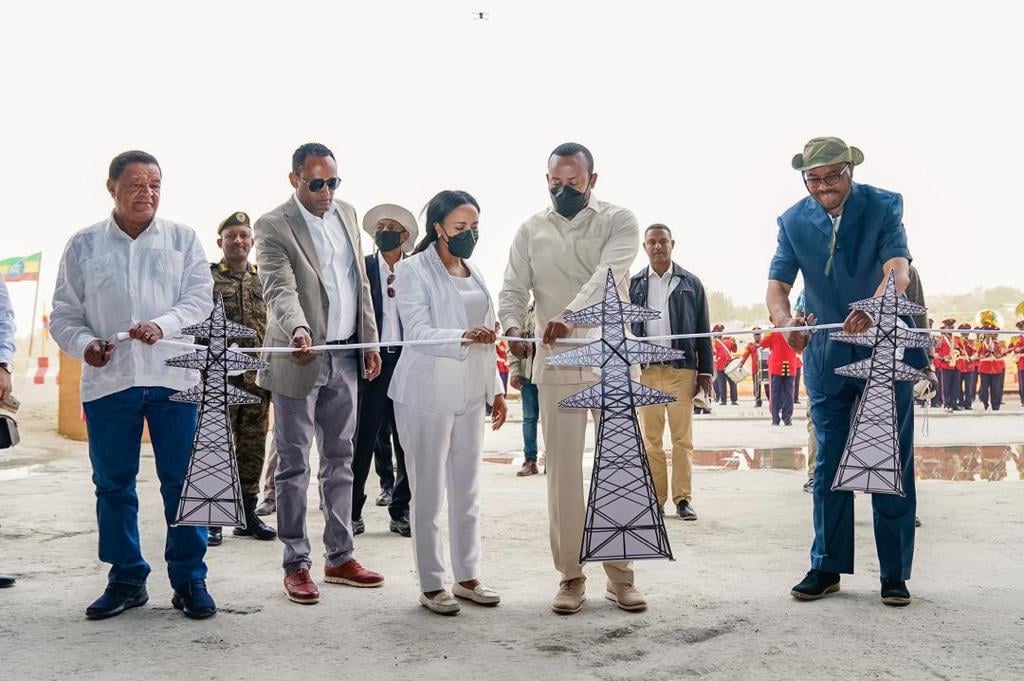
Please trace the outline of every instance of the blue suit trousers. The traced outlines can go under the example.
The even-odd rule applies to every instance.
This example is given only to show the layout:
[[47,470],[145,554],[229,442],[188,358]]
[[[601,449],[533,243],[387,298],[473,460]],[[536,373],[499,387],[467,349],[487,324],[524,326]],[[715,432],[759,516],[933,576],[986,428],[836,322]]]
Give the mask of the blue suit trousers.
[[[854,492],[831,490],[851,427],[858,399],[863,391],[864,381],[849,378],[837,393],[827,393],[807,386],[818,451],[813,478],[813,516],[814,538],[810,553],[811,567],[822,571],[853,574],[854,568]],[[896,382],[895,393],[903,495],[872,494],[874,536],[882,579],[906,580],[910,578],[914,551],[916,500],[913,460],[913,387],[911,382]]]

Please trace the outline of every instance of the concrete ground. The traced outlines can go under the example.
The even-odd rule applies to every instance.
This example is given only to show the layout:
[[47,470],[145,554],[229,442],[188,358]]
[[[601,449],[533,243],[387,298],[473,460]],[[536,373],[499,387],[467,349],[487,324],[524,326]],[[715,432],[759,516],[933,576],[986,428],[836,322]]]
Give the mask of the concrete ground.
[[[863,496],[857,502],[857,574],[844,577],[841,593],[815,603],[794,602],[788,590],[807,570],[811,497],[800,490],[805,474],[800,470],[698,467],[695,474],[696,523],[666,520],[676,560],[638,563],[637,582],[651,603],[646,613],[624,613],[604,599],[601,567],[589,566],[588,603],[581,614],[563,618],[548,609],[557,584],[548,549],[544,476],[517,479],[518,423],[487,437],[487,458],[513,463],[487,463],[482,474],[483,580],[501,593],[504,603],[493,609],[466,606],[456,618],[441,618],[419,606],[409,541],[388,532],[386,511],[372,506],[366,513],[367,533],[357,539],[357,558],[387,577],[383,589],[367,590],[324,584],[319,606],[294,606],[281,593],[280,544],[227,537],[223,546],[209,551],[210,588],[222,609],[211,621],[191,622],[172,609],[161,556],[164,531],[151,452],[146,446],[139,485],[144,548],[153,568],[148,605],[107,621],[86,622],[83,608],[103,590],[106,568],[96,558],[96,523],[86,444],[63,439],[53,432],[54,408],[45,391],[28,392],[20,419],[23,444],[0,457],[0,570],[19,575],[17,587],[0,592],[0,678],[5,679],[346,679],[583,679],[655,681],[662,679],[1015,679],[1024,677],[1024,486],[1020,481],[1019,446],[1008,449],[1001,482],[921,480],[918,487],[920,517],[911,607],[893,610],[880,604],[869,504]],[[696,424],[697,448],[798,447],[807,433],[802,426],[773,429],[760,419],[715,417]],[[1024,443],[1019,407],[1017,413],[930,418],[930,445]],[[318,538],[323,520],[313,512],[309,532]],[[323,568],[317,555],[314,576]]]

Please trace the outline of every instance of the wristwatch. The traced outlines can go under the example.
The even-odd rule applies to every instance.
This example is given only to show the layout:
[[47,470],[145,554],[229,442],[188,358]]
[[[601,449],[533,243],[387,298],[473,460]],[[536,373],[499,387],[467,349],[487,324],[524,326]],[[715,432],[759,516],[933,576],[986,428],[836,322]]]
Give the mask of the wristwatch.
[[9,364],[6,362],[0,362],[0,369],[2,369],[8,373],[9,375],[12,374],[12,371]]

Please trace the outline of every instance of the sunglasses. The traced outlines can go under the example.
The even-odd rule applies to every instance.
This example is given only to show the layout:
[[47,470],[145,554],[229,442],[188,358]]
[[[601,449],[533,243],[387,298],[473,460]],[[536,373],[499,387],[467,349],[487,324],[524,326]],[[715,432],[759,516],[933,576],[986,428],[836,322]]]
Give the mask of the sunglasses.
[[806,186],[810,189],[815,189],[819,187],[823,184],[830,187],[838,184],[843,175],[850,171],[850,166],[846,165],[841,171],[830,173],[822,177],[809,176],[805,174],[803,178]]
[[330,191],[334,191],[340,184],[341,180],[337,177],[333,177],[325,179],[320,178],[309,180],[300,177],[301,181],[306,184],[309,190],[314,193],[322,191],[325,185],[327,186]]
[[394,274],[389,274],[386,281],[387,285],[387,296],[390,298],[394,298],[396,294],[395,290],[393,287],[396,278]]

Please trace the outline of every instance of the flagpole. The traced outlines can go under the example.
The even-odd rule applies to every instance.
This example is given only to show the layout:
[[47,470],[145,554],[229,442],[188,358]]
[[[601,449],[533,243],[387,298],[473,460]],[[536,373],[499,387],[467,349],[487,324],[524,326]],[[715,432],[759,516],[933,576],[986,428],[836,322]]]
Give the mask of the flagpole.
[[39,289],[41,280],[41,265],[42,259],[40,254],[39,268],[37,272],[36,283],[33,306],[31,316],[31,325],[29,351],[29,360],[31,360],[33,351],[36,325],[36,311],[38,304]]

